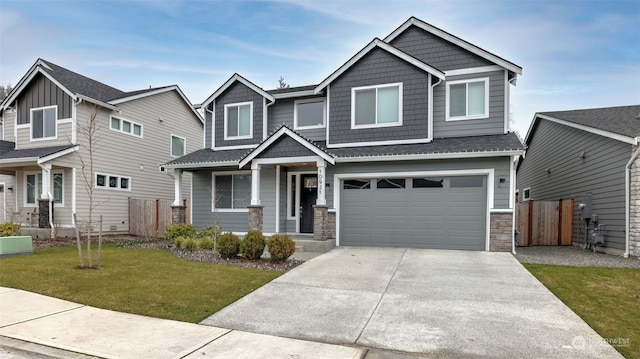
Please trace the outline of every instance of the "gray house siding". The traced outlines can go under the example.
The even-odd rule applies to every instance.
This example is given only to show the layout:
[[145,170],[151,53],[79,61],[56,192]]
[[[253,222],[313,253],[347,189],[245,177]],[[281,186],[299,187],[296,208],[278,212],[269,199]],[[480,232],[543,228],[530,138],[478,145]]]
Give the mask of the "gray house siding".
[[447,77],[447,81],[453,81],[489,77],[489,117],[481,119],[446,121],[446,85],[445,81],[434,88],[434,125],[433,129],[435,138],[486,135],[504,133],[505,111],[505,75],[504,71],[493,71],[495,72],[480,73],[471,75],[451,76]]
[[259,155],[259,158],[272,158],[291,157],[306,156],[315,155],[313,152],[292,138],[288,136],[283,136],[274,143],[266,150]]
[[458,46],[413,25],[397,37],[391,41],[391,45],[442,71],[446,71],[464,68],[469,68],[493,65],[493,63]]
[[[263,97],[240,82],[235,82],[221,95],[215,100],[215,147],[247,145],[258,144],[263,140]],[[230,140],[224,141],[224,105],[243,102],[253,102],[253,135],[251,139]]]
[[[274,104],[268,107],[268,134],[272,133],[284,124],[288,126],[289,128],[294,129],[294,99],[282,99],[276,101]],[[317,129],[300,129],[295,131],[297,132],[306,138],[317,141],[324,141],[326,138],[326,128],[319,128]],[[298,99],[306,99],[313,98],[315,97],[304,97]],[[316,97],[322,100],[323,97]]]
[[[425,139],[429,137],[428,128],[428,80],[429,74],[380,49],[374,49],[332,83],[330,87],[329,124],[329,141],[331,145],[338,144],[379,141],[419,139]],[[359,129],[351,129],[351,92],[353,87],[380,85],[391,83],[403,83],[402,114],[402,126]]]
[[[494,169],[494,204],[491,208],[500,209],[509,209],[509,203],[510,185],[509,181],[510,157],[494,157],[492,158],[456,159],[436,160],[408,161],[373,162],[357,163],[344,163],[333,166],[327,168],[327,183],[329,183],[335,173],[367,173],[390,172],[438,171],[470,170],[475,169]],[[331,183],[330,188],[327,188],[327,195],[329,199],[329,192],[333,197],[333,190],[340,184],[335,184]],[[499,178],[505,178],[505,183],[499,183]]]
[[[592,193],[592,213],[599,215],[599,223],[605,224],[605,246],[624,250],[625,207],[624,168],[631,155],[631,145],[625,143],[545,120],[540,120],[532,135],[525,157],[518,171],[517,178],[520,200],[522,200],[523,189],[530,188],[531,198],[535,200],[549,200],[574,199],[574,222],[573,241],[584,242],[584,223],[580,218],[579,204],[585,194]],[[584,150],[584,159],[580,156]]]
[[213,117],[211,112],[210,111],[210,107],[213,107],[211,106],[204,112],[205,116],[205,127],[204,125],[205,137],[204,141],[205,143],[205,148],[212,148],[212,141]]
[[17,99],[18,106],[17,119],[17,124],[26,124],[30,123],[30,109],[35,108],[57,105],[57,119],[66,119],[72,117],[72,100],[70,96],[52,82],[46,77],[42,75],[38,75],[23,93]]

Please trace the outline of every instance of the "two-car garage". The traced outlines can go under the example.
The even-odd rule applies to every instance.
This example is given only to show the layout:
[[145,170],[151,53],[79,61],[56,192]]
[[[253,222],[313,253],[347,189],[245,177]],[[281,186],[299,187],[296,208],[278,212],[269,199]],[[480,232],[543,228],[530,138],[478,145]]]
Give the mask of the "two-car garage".
[[487,188],[488,174],[442,175],[435,174],[419,175],[374,174],[358,176],[344,176],[339,179],[339,216],[338,220],[339,244],[346,246],[406,247],[448,249],[485,250],[487,241],[487,220],[488,210],[487,201],[488,193]]

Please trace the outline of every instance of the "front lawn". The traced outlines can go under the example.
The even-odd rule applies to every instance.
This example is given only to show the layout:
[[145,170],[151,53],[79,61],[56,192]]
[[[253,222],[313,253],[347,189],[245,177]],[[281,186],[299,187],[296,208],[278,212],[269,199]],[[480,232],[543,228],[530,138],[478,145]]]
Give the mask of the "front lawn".
[[161,318],[197,323],[282,274],[278,272],[182,260],[165,251],[124,248],[119,248],[114,244],[107,244],[103,246],[102,269],[75,269],[79,265],[77,248],[72,246],[36,250],[34,255],[0,259],[0,286],[22,289],[95,307]]
[[562,301],[627,358],[640,358],[640,269],[614,268],[576,267],[531,264],[523,264],[528,270]]

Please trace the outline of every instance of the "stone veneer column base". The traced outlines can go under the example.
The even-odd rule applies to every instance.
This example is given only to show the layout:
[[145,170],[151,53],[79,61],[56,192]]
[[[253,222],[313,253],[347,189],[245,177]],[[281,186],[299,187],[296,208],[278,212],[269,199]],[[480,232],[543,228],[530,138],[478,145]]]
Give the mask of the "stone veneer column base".
[[336,238],[336,214],[335,210],[331,210],[329,211],[328,212],[328,228],[329,234],[328,239],[332,239]]
[[249,221],[248,226],[250,231],[252,230],[263,231],[263,206],[259,205],[248,205],[249,215]]
[[184,206],[172,206],[172,224],[182,224],[186,223],[186,207]]
[[54,206],[50,206],[50,200],[46,199],[38,199],[38,228],[50,228],[49,215],[49,210],[51,209],[52,220],[54,214],[53,210]]
[[314,212],[313,235],[314,239],[322,241],[329,239],[330,234],[329,225],[329,221],[328,206],[324,205],[313,205]]
[[513,213],[490,213],[490,251],[499,251],[508,252],[512,250],[512,225]]
[[[629,227],[629,255],[636,257],[640,257],[640,155],[633,164],[630,170],[630,201],[629,216],[630,220]],[[635,152],[638,148],[638,146],[633,146],[631,151]]]

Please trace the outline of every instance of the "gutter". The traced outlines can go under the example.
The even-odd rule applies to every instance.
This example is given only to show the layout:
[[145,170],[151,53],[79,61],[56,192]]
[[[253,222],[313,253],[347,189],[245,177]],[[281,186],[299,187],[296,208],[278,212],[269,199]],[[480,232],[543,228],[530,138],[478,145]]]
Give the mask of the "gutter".
[[[636,159],[640,156],[640,145],[634,152],[625,167],[625,234],[625,247],[624,258],[629,258],[630,252],[630,220],[631,200],[630,196],[631,178],[631,168]],[[635,145],[638,146],[640,142],[640,137],[635,137]]]

